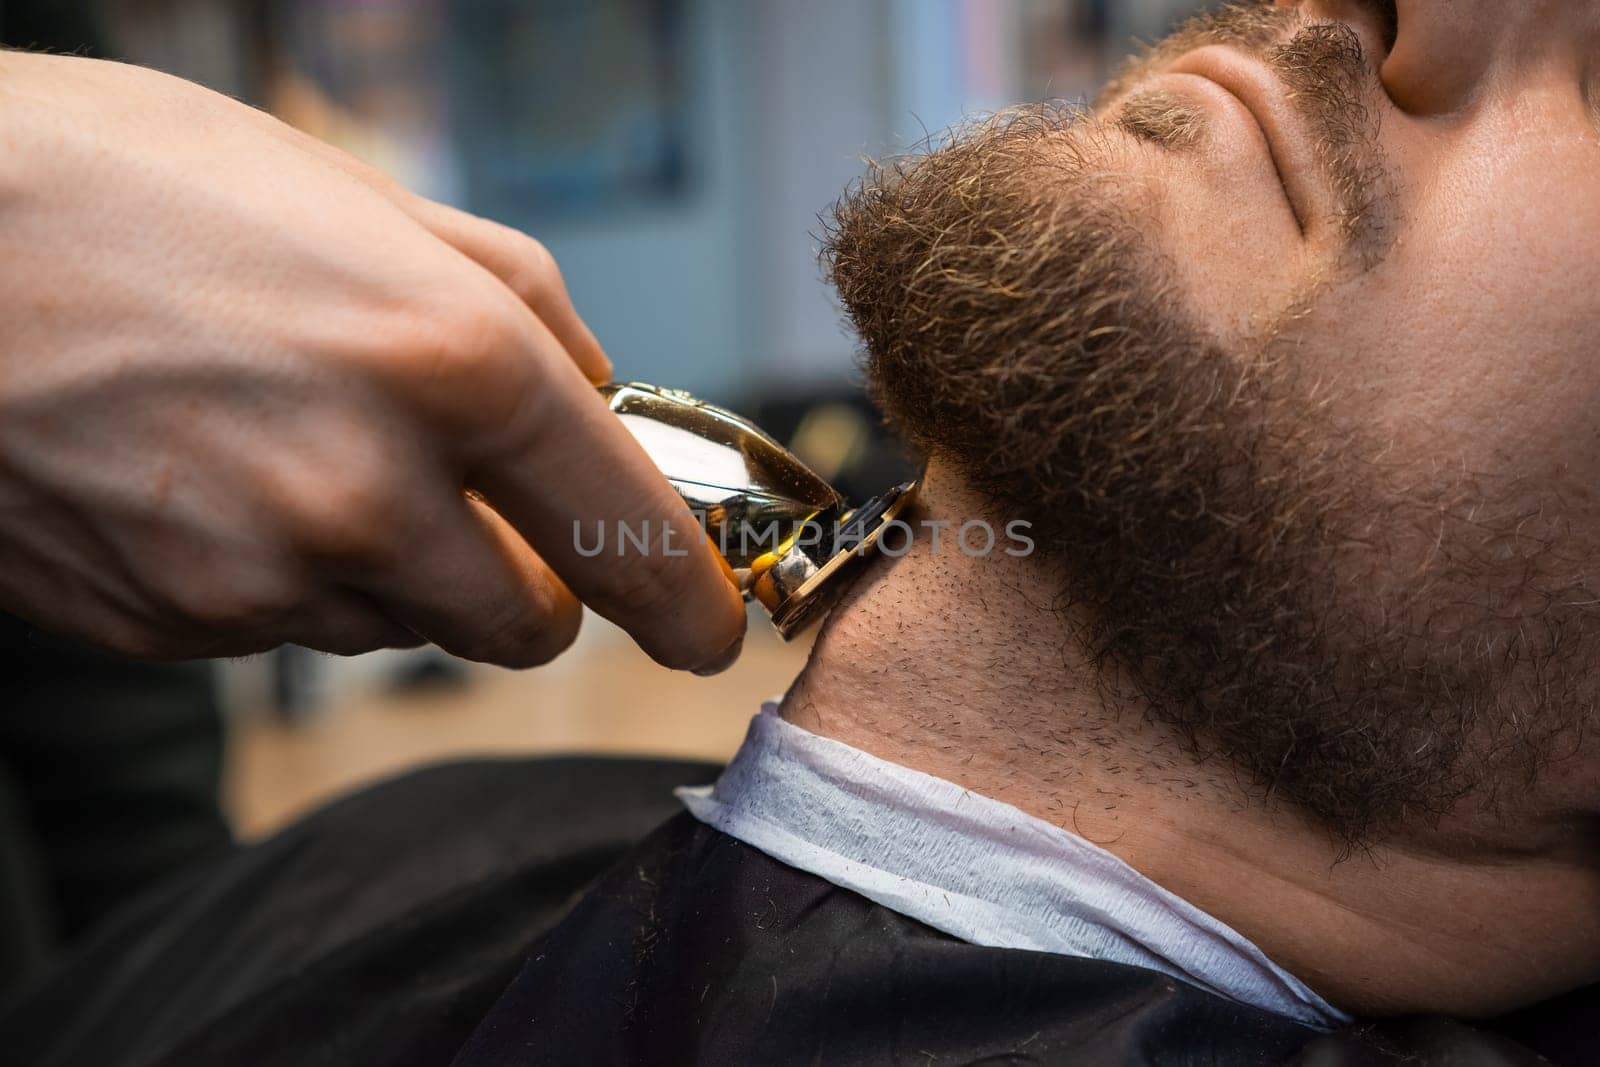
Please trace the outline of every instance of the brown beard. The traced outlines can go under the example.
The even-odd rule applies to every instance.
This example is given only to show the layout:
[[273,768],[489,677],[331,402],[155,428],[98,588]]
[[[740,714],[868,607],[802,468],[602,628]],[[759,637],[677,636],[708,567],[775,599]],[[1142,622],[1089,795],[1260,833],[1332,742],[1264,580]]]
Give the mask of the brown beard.
[[[1600,641],[1581,559],[1571,558],[1548,498],[1467,476],[1425,481],[1409,476],[1269,343],[1256,353],[1225,352],[1183,311],[1170,268],[1123,204],[1128,196],[1091,162],[1104,127],[1076,112],[1033,106],[997,117],[933,152],[878,168],[836,207],[824,261],[865,346],[869,390],[890,421],[915,447],[948,461],[1002,518],[1032,521],[1037,545],[1067,573],[1059,604],[1075,622],[1070,637],[1099,668],[1103,698],[1117,706],[1137,706],[1175,729],[1192,758],[1231,764],[1253,794],[1290,801],[1351,843],[1451,811],[1469,797],[1493,806],[1560,751],[1571,751],[1596,702],[1584,672]],[[1336,97],[1354,35],[1313,25],[1279,48],[1333,118],[1351,119]],[[1355,130],[1333,145],[1323,165],[1349,179],[1353,247],[1382,232]]]

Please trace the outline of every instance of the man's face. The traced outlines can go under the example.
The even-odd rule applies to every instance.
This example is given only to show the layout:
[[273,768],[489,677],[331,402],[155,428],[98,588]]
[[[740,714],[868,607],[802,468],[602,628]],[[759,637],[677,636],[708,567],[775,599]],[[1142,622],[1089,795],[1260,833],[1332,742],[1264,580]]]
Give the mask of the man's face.
[[867,344],[871,384],[888,414],[916,442],[959,469],[996,507],[1034,520],[1064,570],[1083,645],[1123,666],[1138,698],[1190,738],[1193,751],[1227,760],[1352,838],[1463,810],[1593,811],[1600,805],[1592,731],[1600,673],[1600,499],[1600,19],[1600,4],[1318,2],[1238,9],[1186,26],[1114,82],[1086,118],[1034,111],[988,125],[960,143],[878,174],[840,207],[828,263]]
[[[1586,494],[1600,472],[1600,50],[1600,4],[1404,3],[1397,5],[1344,0],[1282,7],[1239,31],[1219,27],[1220,44],[1179,37],[1107,93],[1099,108],[1109,117],[1154,95],[1180,100],[1199,115],[1196,141],[1178,151],[1149,150],[1135,143],[1110,146],[1103,164],[1150,181],[1154,230],[1196,315],[1229,346],[1245,346],[1298,299],[1310,296],[1296,356],[1400,447],[1476,470],[1570,479]],[[1315,20],[1341,20],[1319,31],[1304,28]]]

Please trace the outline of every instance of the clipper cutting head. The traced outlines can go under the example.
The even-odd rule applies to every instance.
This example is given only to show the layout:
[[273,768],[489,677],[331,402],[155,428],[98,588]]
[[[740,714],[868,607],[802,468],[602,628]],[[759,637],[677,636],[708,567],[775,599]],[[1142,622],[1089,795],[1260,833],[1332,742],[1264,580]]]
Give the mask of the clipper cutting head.
[[774,439],[740,416],[680,391],[636,383],[611,383],[599,391],[693,512],[702,517],[708,535],[732,568],[744,595],[761,602],[781,636],[791,638],[821,617],[849,583],[849,576],[875,551],[884,528],[904,511],[914,496],[915,483],[906,483],[853,508],[826,482]]

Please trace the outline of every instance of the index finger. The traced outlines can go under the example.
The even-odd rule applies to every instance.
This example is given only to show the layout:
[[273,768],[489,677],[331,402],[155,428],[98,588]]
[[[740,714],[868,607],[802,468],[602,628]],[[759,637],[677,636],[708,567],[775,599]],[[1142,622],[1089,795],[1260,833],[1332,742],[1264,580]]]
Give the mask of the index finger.
[[401,206],[424,228],[496,276],[544,323],[593,384],[602,384],[610,380],[613,368],[597,339],[576,310],[554,257],[543,244],[518,230],[433,201],[410,196]]
[[531,545],[580,600],[627,631],[651,657],[666,666],[681,669],[704,669],[726,658],[742,640],[745,618],[742,600],[694,515],[576,366],[566,359],[550,359],[524,435],[471,472],[470,483]]
[[499,279],[540,319],[594,384],[610,381],[613,367],[601,346],[574,306],[553,256],[540,242],[517,230],[413,193],[389,175],[312,136],[252,111],[273,130],[382,196],[433,235]]

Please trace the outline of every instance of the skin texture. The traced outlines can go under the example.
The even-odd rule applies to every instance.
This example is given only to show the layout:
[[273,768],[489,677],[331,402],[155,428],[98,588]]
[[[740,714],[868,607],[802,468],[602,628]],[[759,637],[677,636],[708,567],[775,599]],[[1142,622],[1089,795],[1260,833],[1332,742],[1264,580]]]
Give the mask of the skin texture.
[[1252,10],[1184,30],[1125,72],[1086,118],[1035,111],[993,123],[932,157],[886,168],[840,205],[828,263],[866,344],[869,380],[891,420],[931,456],[923,507],[941,519],[1033,520],[1042,550],[1026,560],[918,554],[883,566],[831,624],[785,706],[796,722],[1001,798],[1107,846],[1154,879],[1231,923],[1340,1006],[1360,1013],[1494,1013],[1600,978],[1600,752],[1595,739],[1600,634],[1595,579],[1600,310],[1597,80],[1600,4],[1313,3]]
[[[1239,770],[1219,760],[1194,761],[1172,728],[1102,699],[1099,672],[1073,644],[1047,639],[1064,628],[1052,594],[1061,576],[1038,558],[968,557],[920,538],[900,559],[878,561],[830,617],[807,666],[785,697],[781,714],[806,729],[1007,802],[1108,849],[1148,877],[1234,927],[1339,1008],[1374,1017],[1425,1011],[1484,1017],[1591,982],[1600,976],[1600,873],[1594,815],[1544,808],[1511,818],[1449,821],[1353,849],[1292,806],[1263,804]],[[985,503],[935,459],[919,493],[921,517],[960,524],[987,513]]]
[[[0,606],[41,626],[143,657],[242,655],[289,641],[341,654],[431,641],[462,656],[516,667],[543,663],[574,639],[582,601],[630,631],[646,652],[668,667],[714,669],[736,654],[745,619],[737,593],[691,515],[590,386],[611,377],[610,363],[574,310],[548,251],[525,235],[413,196],[352,159],[238,103],[153,71],[85,59],[0,53],[0,371]],[[677,554],[585,560],[573,547],[574,520],[672,526]]]

